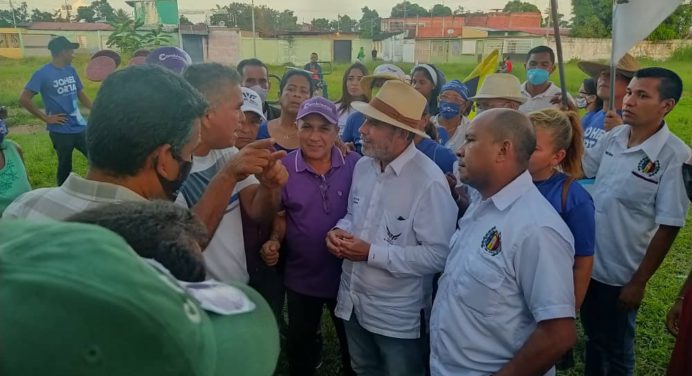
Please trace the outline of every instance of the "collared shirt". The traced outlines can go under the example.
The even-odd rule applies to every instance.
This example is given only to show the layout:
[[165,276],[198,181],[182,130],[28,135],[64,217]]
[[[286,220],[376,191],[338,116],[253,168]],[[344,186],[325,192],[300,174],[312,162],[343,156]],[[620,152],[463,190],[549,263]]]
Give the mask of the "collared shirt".
[[61,220],[82,211],[106,204],[127,201],[142,201],[147,200],[129,189],[119,185],[85,179],[72,172],[60,187],[37,189],[19,196],[3,213],[3,218],[21,218],[41,220],[52,219]]
[[[561,88],[551,82],[549,87],[542,93],[532,96],[527,89],[527,82],[524,82],[521,86],[521,94],[528,100],[521,105],[518,110],[524,113],[528,113],[554,107],[551,100],[555,95],[561,93]],[[570,96],[569,100],[573,100]]]
[[491,197],[482,201],[478,194],[459,222],[459,228],[452,238],[450,255],[441,278],[431,317],[431,370],[433,375],[487,375],[495,373],[513,358],[541,321],[559,318],[575,317],[575,303],[572,272],[574,251],[572,234],[553,207],[547,202],[532,182],[530,174],[526,171]]
[[[225,208],[223,216],[209,243],[203,253],[208,275],[221,282],[238,282],[247,283],[249,279],[243,237],[239,192],[249,186],[258,184],[257,179],[252,175],[236,183],[234,190]],[[176,200],[176,204],[188,208],[192,208],[202,196],[213,178],[238,151],[234,146],[226,149],[212,150],[205,156],[194,156],[190,175],[185,181]]]
[[323,175],[318,174],[306,163],[300,149],[290,153],[282,161],[289,174],[288,182],[282,188],[281,195],[282,205],[286,213],[285,260],[284,281],[286,286],[292,290],[305,295],[323,298],[335,299],[338,291],[342,260],[331,254],[326,247],[326,235],[346,213],[348,199],[354,168],[360,156],[354,152],[344,155],[334,146],[331,152],[331,169]]
[[681,172],[682,164],[690,157],[690,148],[670,132],[666,124],[640,145],[627,147],[631,128],[626,124],[614,128],[599,140],[595,147],[588,149],[582,161],[586,176],[596,176],[592,194],[596,210],[595,218],[596,230],[595,256],[592,278],[609,285],[622,286],[628,283],[644,257],[651,240],[659,225],[684,227],[689,202],[686,194]]
[[442,270],[449,251],[449,240],[454,230],[457,209],[444,176],[434,163],[411,144],[397,158],[387,165],[383,173],[378,161],[368,157],[361,158],[356,166],[349,197],[347,214],[336,226],[371,244],[367,262],[344,261],[335,315],[347,321],[353,312],[362,327],[373,333],[396,338],[418,338],[420,334],[420,311],[425,307],[424,292],[424,283],[433,274]]

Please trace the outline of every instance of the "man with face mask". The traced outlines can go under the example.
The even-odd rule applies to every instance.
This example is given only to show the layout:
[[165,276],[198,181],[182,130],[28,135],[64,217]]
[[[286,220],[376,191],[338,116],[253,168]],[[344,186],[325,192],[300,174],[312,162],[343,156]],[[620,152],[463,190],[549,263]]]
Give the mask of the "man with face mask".
[[467,86],[458,80],[452,80],[442,86],[438,102],[438,107],[439,113],[430,119],[431,121],[446,137],[441,137],[440,142],[446,147],[455,152],[463,145],[465,134],[470,122],[466,116],[471,108],[472,102],[468,101],[469,95],[469,91]]
[[268,93],[271,88],[271,83],[269,80],[269,69],[261,60],[254,58],[241,60],[236,67],[241,77],[241,86],[251,89],[260,96],[262,103],[262,110],[267,121],[278,118],[281,114],[280,108],[272,106],[267,102]]
[[[528,100],[519,107],[519,111],[527,113],[553,107],[556,95],[561,93],[561,88],[548,80],[555,69],[555,56],[554,52],[550,47],[544,46],[537,46],[529,51],[525,65],[527,80],[522,84],[521,89],[522,95]],[[570,96],[569,100],[573,102],[573,100]]]

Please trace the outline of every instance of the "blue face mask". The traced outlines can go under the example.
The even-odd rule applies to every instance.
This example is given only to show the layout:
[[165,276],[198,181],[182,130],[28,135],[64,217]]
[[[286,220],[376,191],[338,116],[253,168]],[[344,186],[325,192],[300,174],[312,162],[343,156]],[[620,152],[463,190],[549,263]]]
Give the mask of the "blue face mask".
[[438,104],[439,115],[445,119],[450,119],[454,117],[459,115],[461,111],[461,107],[460,104],[452,102],[441,101]]
[[550,73],[545,70],[536,68],[532,68],[527,71],[527,81],[533,85],[541,85],[548,81]]

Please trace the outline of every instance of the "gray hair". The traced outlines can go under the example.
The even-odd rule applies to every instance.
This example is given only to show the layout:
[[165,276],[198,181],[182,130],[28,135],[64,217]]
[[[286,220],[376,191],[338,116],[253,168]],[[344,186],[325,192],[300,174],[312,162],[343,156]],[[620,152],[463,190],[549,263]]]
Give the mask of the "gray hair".
[[194,245],[205,246],[209,238],[206,228],[190,210],[178,206],[168,201],[147,201],[145,202],[126,202],[110,204],[91,209],[72,215],[66,221],[98,225],[108,229],[121,236],[133,249],[141,257],[153,259],[168,269],[175,278],[184,281],[195,282],[202,281],[207,277],[201,252]]
[[229,85],[240,85],[240,75],[236,69],[216,63],[206,63],[202,64],[195,64],[188,67],[183,74],[183,77],[194,87],[204,95],[212,104],[222,98],[228,95],[225,91]]

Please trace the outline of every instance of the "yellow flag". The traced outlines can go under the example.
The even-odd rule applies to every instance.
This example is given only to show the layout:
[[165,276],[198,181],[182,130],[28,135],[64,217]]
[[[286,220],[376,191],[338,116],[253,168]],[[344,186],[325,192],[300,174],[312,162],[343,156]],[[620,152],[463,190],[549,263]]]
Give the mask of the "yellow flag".
[[499,57],[499,50],[495,49],[482,60],[464,80],[463,82],[469,89],[469,96],[475,96],[479,87],[481,86],[486,76],[495,73],[498,65]]

